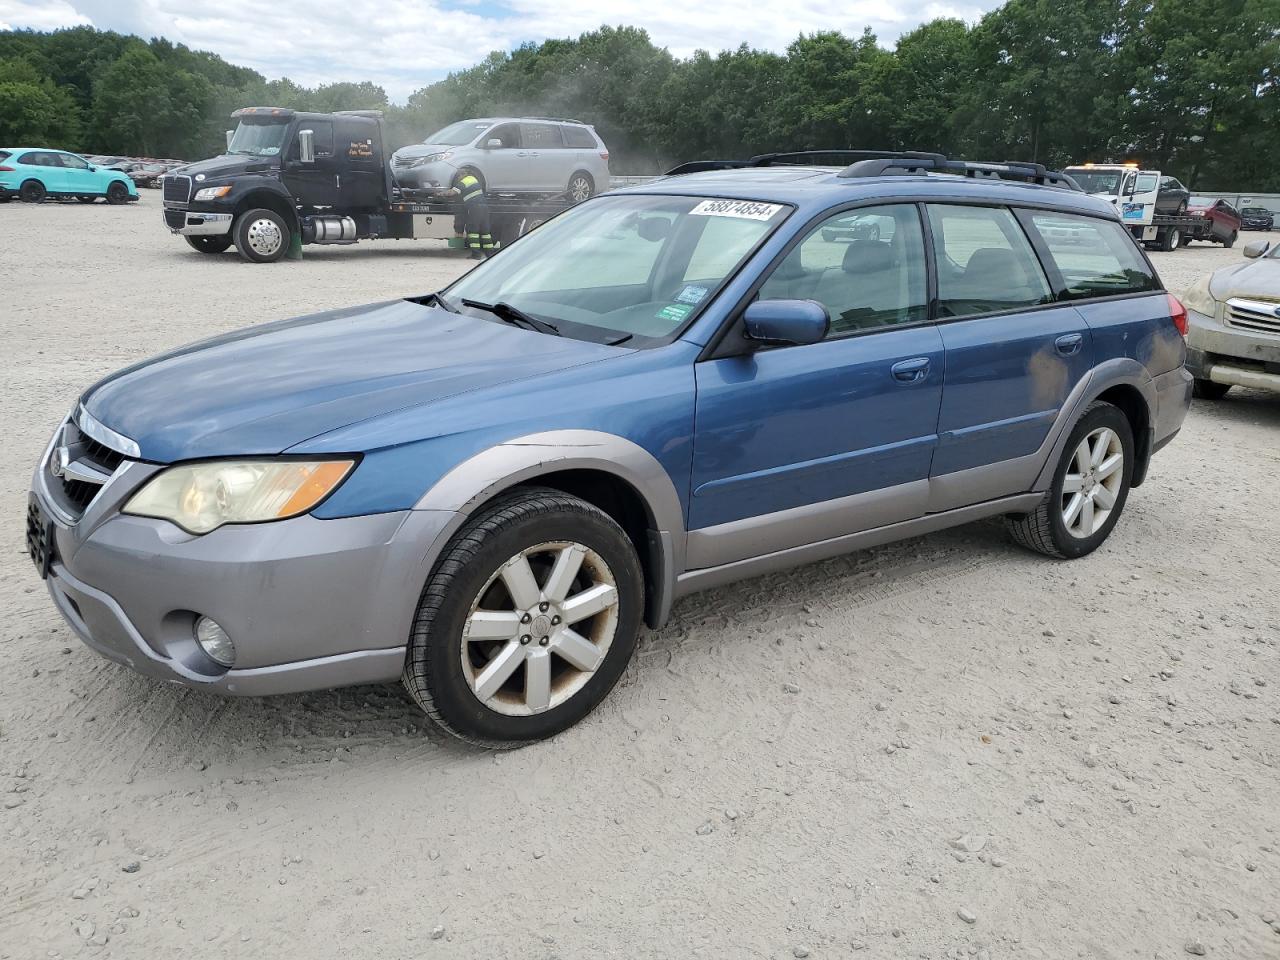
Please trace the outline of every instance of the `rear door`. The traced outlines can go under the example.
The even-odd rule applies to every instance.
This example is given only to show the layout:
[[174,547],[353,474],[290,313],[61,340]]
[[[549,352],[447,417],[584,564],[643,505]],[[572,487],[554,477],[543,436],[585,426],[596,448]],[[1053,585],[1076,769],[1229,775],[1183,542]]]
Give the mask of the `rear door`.
[[25,154],[21,161],[23,164],[37,168],[33,172],[44,185],[47,192],[61,192],[65,190],[66,178],[59,158],[56,154],[46,151],[34,151]]
[[[936,265],[938,321],[947,360],[937,444],[932,466],[929,510],[935,512],[1029,490],[1043,459],[1041,452],[1067,396],[1093,365],[1093,344],[1084,318],[1068,303],[1057,303],[1050,280],[1032,244],[1013,212],[1006,207],[930,204],[927,208]],[[1071,223],[1050,225],[1071,243]]]

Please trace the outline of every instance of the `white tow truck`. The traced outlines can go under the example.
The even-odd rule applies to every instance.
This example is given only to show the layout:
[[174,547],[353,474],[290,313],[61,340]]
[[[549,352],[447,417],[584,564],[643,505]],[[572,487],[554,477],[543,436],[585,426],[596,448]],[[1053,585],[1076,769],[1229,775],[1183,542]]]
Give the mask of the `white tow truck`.
[[1122,221],[1143,245],[1170,252],[1194,239],[1211,239],[1211,225],[1205,218],[1186,214],[1184,203],[1178,213],[1158,213],[1157,206],[1163,177],[1161,171],[1140,169],[1137,163],[1087,163],[1064,168],[1063,172],[1071,177],[1088,193],[1108,200],[1116,207]]

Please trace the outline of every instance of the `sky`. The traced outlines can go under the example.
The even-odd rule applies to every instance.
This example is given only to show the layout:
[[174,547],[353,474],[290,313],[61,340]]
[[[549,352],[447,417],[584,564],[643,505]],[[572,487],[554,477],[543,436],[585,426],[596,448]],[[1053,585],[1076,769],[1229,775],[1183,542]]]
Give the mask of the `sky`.
[[700,0],[676,4],[637,0],[297,0],[215,0],[0,0],[0,29],[27,28],[46,30],[83,24],[149,38],[159,36],[218,54],[231,63],[251,67],[270,79],[286,76],[307,86],[346,80],[370,80],[383,86],[392,100],[401,103],[409,94],[454,70],[472,66],[493,50],[511,50],[525,42],[575,36],[604,24],[644,27],[656,43],[683,57],[698,49],[718,51],[743,44],[780,51],[799,34],[834,29],[856,36],[868,25],[886,47],[919,23],[947,15],[971,22],[999,4],[998,0],[803,0]]

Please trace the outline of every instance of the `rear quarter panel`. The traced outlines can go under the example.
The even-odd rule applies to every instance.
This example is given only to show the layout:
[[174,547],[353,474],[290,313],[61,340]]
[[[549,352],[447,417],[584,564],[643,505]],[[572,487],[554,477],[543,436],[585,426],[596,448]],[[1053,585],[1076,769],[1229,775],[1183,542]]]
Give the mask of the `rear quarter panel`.
[[1143,366],[1152,378],[1184,365],[1186,345],[1172,320],[1165,291],[1159,291],[1140,296],[1080,303],[1076,307],[1092,331],[1095,363],[1123,357],[1135,360]]

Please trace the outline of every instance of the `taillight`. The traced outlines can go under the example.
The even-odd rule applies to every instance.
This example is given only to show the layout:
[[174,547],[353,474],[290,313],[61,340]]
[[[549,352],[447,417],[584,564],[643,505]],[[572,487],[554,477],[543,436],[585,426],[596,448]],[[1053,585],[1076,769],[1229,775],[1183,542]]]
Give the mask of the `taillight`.
[[0,165],[0,172],[15,172],[15,168],[8,166]]
[[1178,298],[1171,294],[1167,294],[1167,303],[1170,314],[1174,324],[1181,335],[1185,338],[1188,334],[1188,315],[1186,309]]
[[598,154],[602,160],[608,161],[610,156],[607,151],[603,151]]

